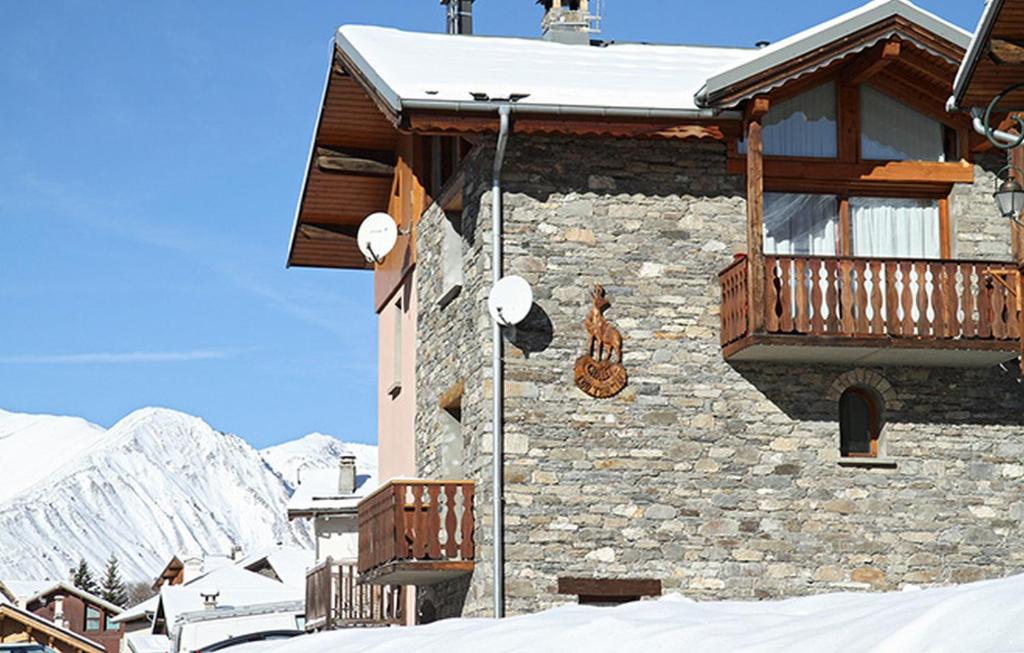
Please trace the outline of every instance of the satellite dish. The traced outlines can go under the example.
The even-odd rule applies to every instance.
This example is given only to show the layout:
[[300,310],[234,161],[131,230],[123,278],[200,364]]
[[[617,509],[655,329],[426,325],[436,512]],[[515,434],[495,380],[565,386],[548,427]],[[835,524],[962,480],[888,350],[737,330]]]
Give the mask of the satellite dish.
[[398,228],[393,218],[385,213],[378,212],[370,215],[362,222],[358,230],[357,237],[358,246],[368,262],[380,264],[384,259],[394,248],[397,242]]
[[488,309],[492,318],[499,324],[507,327],[516,325],[523,321],[529,313],[533,304],[533,292],[528,282],[520,276],[506,276],[493,286],[488,297]]

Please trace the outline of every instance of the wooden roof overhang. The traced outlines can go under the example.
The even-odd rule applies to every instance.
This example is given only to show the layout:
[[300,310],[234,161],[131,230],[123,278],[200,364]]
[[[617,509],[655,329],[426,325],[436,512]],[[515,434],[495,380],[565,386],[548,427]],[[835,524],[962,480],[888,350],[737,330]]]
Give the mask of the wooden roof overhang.
[[[1024,0],[990,0],[963,64],[950,104],[950,108],[966,110],[986,108],[993,99],[1012,85],[1024,82]],[[1024,110],[1024,89],[1018,89],[1003,99],[999,108],[1002,112]]]
[[[497,100],[470,101],[457,108],[404,107],[397,112],[340,48],[336,48],[325,88],[299,200],[287,262],[289,266],[349,269],[374,269],[359,252],[355,238],[360,222],[374,211],[388,212],[396,195],[406,192],[400,181],[403,148],[413,147],[405,140],[410,136],[473,136],[498,132]],[[648,116],[632,116],[568,107],[540,108],[514,107],[516,134],[595,136],[661,139],[726,139],[738,137],[742,122],[736,111],[713,117],[715,111],[689,112],[692,116],[653,111]],[[401,237],[399,247],[408,247]],[[414,264],[415,255],[405,256]],[[408,151],[405,158],[415,158]]]
[[[783,86],[790,85],[810,75],[821,77],[829,71],[838,69],[854,55],[871,51],[886,42],[898,41],[909,46],[907,56],[901,55],[896,62],[903,71],[924,82],[926,87],[941,95],[940,106],[944,106],[957,68],[965,52],[964,48],[896,14],[771,68],[760,72],[717,91],[706,99],[707,106],[734,107],[756,96],[770,93]],[[945,97],[940,94],[945,88]]]

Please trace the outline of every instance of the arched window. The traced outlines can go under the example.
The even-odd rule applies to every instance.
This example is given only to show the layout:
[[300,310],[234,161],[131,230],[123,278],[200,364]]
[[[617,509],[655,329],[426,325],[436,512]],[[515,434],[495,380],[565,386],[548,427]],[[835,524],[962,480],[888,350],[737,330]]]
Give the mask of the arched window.
[[839,404],[841,456],[846,457],[877,457],[879,453],[878,443],[881,429],[880,400],[876,394],[864,388],[850,387],[841,395]]

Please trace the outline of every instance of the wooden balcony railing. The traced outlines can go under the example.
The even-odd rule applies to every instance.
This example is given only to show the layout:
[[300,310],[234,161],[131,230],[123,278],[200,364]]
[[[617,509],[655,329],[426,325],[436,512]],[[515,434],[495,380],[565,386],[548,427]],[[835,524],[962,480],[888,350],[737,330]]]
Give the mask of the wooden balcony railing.
[[[361,502],[358,509],[359,533],[359,573],[370,574],[397,563],[439,563],[421,565],[433,572],[444,569],[444,563],[467,563],[471,566],[475,555],[474,542],[473,481],[393,481],[380,488]],[[405,578],[415,574],[415,565],[405,565]]]
[[[763,312],[765,334],[909,338],[921,340],[1012,341],[1020,339],[1020,312],[1016,295],[1016,264],[987,261],[886,259],[810,256],[765,256],[763,306],[752,308]],[[722,272],[721,341],[724,347],[749,335],[748,262],[741,258]]]
[[403,605],[401,587],[361,584],[355,566],[335,563],[331,557],[307,571],[306,584],[306,630],[333,630],[343,628],[401,625],[403,621],[402,609]]

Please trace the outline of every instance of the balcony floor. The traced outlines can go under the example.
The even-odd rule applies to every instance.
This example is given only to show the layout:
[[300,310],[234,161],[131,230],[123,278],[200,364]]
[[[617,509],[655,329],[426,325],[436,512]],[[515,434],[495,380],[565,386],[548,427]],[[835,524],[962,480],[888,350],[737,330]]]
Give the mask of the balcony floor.
[[723,353],[728,362],[754,361],[788,363],[813,363],[845,365],[942,367],[983,368],[1013,360],[1021,355],[1020,343],[1015,340],[950,340],[882,337],[864,337],[785,335],[772,334],[747,336],[725,347]]
[[454,561],[409,561],[389,563],[363,573],[360,582],[378,585],[414,585],[419,586],[430,585],[453,579],[473,572],[475,564],[473,560],[458,560]]

